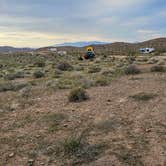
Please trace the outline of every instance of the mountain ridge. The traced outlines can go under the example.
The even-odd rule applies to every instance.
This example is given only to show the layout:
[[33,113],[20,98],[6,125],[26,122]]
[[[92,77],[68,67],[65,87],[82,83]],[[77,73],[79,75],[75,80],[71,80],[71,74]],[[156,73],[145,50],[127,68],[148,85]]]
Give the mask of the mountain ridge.
[[60,44],[53,45],[56,47],[67,46],[80,47],[84,47],[90,45],[95,45],[108,44],[108,42],[96,41],[81,41],[77,42],[68,42]]
[[[117,42],[104,44],[96,45],[88,45],[94,47],[96,53],[104,53],[119,54],[125,54],[129,52],[138,52],[139,49],[143,47],[153,47],[157,50],[155,51],[161,51],[165,50],[166,52],[166,37],[161,37],[163,38],[157,38],[141,42],[134,43],[122,42]],[[57,47],[54,48],[58,48],[56,49],[66,51],[69,53],[81,53],[85,52],[85,48],[88,46],[81,47],[67,46],[61,46]],[[36,50],[39,51],[45,51],[50,50],[48,49],[53,47],[43,47]]]

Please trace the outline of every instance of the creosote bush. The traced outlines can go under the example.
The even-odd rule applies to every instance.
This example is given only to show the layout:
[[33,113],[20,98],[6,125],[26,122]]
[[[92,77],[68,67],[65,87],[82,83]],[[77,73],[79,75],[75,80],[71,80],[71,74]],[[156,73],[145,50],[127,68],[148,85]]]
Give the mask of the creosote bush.
[[65,62],[61,62],[57,65],[57,69],[61,70],[62,71],[71,71],[73,68],[69,63]]
[[132,95],[133,96],[129,96],[135,100],[140,101],[148,101],[158,96],[157,95],[157,94],[150,93],[140,92],[140,93]]
[[79,87],[80,88],[76,88],[72,89],[70,93],[68,98],[70,102],[80,102],[88,99],[89,98],[85,90],[84,89]]
[[44,60],[41,59],[35,62],[35,66],[40,67],[45,67],[46,64],[45,64]]
[[166,68],[165,70],[164,66],[158,65],[154,65],[156,66],[151,67],[151,72],[162,72],[166,71]]
[[33,74],[34,77],[37,78],[41,78],[45,76],[44,72],[40,71],[35,71]]
[[101,71],[101,68],[97,66],[90,66],[88,70],[88,73],[96,73]]
[[132,75],[141,73],[141,72],[139,68],[136,67],[138,66],[133,65],[129,65],[125,70],[125,74],[129,75],[132,74]]
[[109,81],[107,77],[101,76],[102,77],[98,77],[95,81],[95,85],[100,86],[107,86],[109,83]]

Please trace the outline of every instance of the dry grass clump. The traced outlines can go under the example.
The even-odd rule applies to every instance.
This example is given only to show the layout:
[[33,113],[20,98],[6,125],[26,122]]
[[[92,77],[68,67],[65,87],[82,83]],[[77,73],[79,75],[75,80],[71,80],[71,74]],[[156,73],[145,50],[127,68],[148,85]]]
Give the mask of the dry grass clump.
[[85,90],[85,89],[78,87],[80,88],[76,88],[72,89],[70,93],[68,98],[70,102],[81,102],[87,100],[89,98]]
[[136,67],[138,66],[133,65],[129,65],[125,70],[125,74],[130,75],[131,74],[132,75],[141,73],[140,69],[138,68]]
[[154,65],[156,66],[151,67],[151,72],[165,72],[166,70],[164,66],[158,65]]

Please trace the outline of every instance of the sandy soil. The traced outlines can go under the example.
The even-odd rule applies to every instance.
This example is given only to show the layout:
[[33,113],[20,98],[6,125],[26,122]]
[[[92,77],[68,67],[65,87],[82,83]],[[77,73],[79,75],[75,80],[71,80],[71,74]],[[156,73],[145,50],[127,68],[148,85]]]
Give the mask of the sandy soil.
[[[158,166],[162,166],[166,165],[166,74],[146,73],[134,76],[124,76],[113,81],[111,85],[106,87],[95,87],[88,90],[87,89],[90,99],[84,102],[78,103],[69,103],[67,98],[69,91],[67,90],[60,90],[51,94],[45,93],[41,96],[34,99],[33,102],[34,104],[25,109],[21,109],[11,112],[0,113],[0,166],[35,165],[74,165],[73,162],[69,159],[60,159],[52,153],[48,153],[50,147],[54,147],[58,142],[63,140],[74,132],[77,133],[85,129],[90,129],[86,137],[86,138],[90,144],[94,144],[103,143],[107,144],[107,148],[92,161],[88,163],[76,164],[75,165],[102,166],[111,166],[135,165]],[[50,115],[55,113],[60,113],[65,115],[67,117],[58,125],[58,129],[54,132],[48,132],[49,128],[49,122],[42,119],[47,115]],[[128,96],[131,96],[142,92],[155,94],[155,97],[148,101],[138,101]],[[65,161],[60,163],[59,161],[63,160]]]

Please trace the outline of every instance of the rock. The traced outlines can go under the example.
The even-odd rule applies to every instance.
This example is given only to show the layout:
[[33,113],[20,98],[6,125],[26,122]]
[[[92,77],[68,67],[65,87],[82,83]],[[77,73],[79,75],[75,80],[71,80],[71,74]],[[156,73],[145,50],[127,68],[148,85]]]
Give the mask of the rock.
[[29,159],[28,162],[28,166],[33,166],[34,164],[34,159]]
[[14,156],[15,155],[14,152],[10,153],[9,156],[10,158]]
[[41,136],[40,135],[36,135],[36,138],[40,138]]
[[0,108],[0,113],[5,111],[1,109]]
[[146,129],[146,132],[151,132],[151,129]]
[[68,127],[68,124],[64,124],[63,127]]

